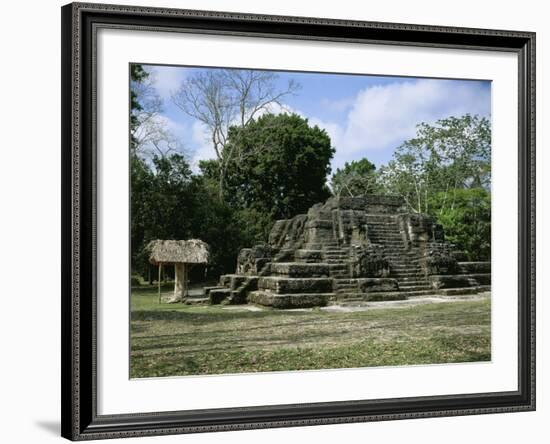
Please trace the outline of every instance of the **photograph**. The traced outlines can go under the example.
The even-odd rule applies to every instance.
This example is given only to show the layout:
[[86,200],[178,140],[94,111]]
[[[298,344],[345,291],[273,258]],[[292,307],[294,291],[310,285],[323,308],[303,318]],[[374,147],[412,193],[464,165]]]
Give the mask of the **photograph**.
[[[463,443],[465,430],[487,440],[522,442],[527,415],[507,415],[507,428],[498,427],[495,413],[531,412],[537,409],[536,272],[542,262],[536,260],[536,180],[536,77],[536,26],[513,21],[518,17],[533,17],[519,9],[507,18],[476,3],[474,15],[455,8],[453,21],[438,10],[374,5],[292,7],[265,11],[259,6],[228,11],[161,6],[72,3],[61,7],[61,163],[61,280],[61,436],[71,440],[133,438],[187,434],[227,432],[238,440],[250,430],[279,442],[284,433],[292,442],[318,440],[294,435],[312,430],[339,430],[331,436],[319,431],[328,443],[341,438],[344,428],[377,441],[398,441],[415,433],[388,434],[412,422],[429,424],[430,433],[419,433],[423,440],[448,435]],[[396,15],[373,14],[373,6],[388,8]],[[9,253],[29,252],[16,244]],[[32,239],[28,230],[14,240]]]
[[186,66],[131,62],[128,68],[129,105],[130,223],[130,331],[130,379],[170,377],[491,362],[491,80],[391,76],[337,72],[286,71],[215,66]]

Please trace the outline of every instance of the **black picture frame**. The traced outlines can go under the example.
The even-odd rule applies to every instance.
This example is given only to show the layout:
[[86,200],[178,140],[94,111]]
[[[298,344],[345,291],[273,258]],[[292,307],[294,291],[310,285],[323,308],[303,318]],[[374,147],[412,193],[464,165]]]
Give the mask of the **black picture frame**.
[[[62,98],[62,355],[62,436],[72,440],[78,440],[293,426],[524,411],[535,410],[535,33],[526,32],[294,17],[78,3],[72,3],[62,7]],[[512,52],[517,54],[519,70],[519,132],[518,147],[519,173],[518,196],[519,200],[518,335],[518,391],[389,399],[162,412],[101,416],[97,414],[96,366],[96,229],[95,46],[96,32],[100,27],[180,32],[191,32],[361,43],[368,43]]]

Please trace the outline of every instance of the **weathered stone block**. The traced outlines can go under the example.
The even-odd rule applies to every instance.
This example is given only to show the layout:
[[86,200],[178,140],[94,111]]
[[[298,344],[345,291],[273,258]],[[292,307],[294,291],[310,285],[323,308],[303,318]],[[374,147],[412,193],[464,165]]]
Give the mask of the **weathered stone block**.
[[258,282],[258,288],[261,290],[269,290],[275,293],[283,294],[284,293],[325,293],[332,292],[333,284],[333,278],[290,278],[270,276],[268,277],[261,277]]
[[236,290],[240,286],[248,279],[247,275],[230,274],[226,275],[222,275],[220,278],[220,285],[227,288],[231,290]]
[[209,298],[210,304],[214,304],[213,305],[222,303],[226,298],[230,296],[231,290],[226,288],[222,288],[224,289],[214,289],[209,292]]
[[486,262],[458,262],[458,268],[460,273],[468,274],[475,273],[491,273],[491,261]]
[[438,289],[472,287],[483,285],[490,285],[491,281],[491,275],[489,274],[482,273],[478,274],[452,275],[434,275],[429,277],[432,284],[433,288]]
[[306,308],[320,306],[325,306],[328,302],[332,294],[324,294],[320,293],[312,294],[275,294],[271,292],[258,290],[249,294],[248,301],[252,303],[279,309],[302,308]]
[[307,262],[321,262],[322,258],[322,251],[320,250],[299,249],[295,251],[295,259],[300,261]]
[[359,290],[364,293],[386,292],[399,291],[399,286],[397,280],[392,278],[365,278],[361,279],[357,279],[358,285]]
[[270,266],[270,270],[272,274],[290,277],[327,277],[329,274],[329,265],[322,263],[272,263]]
[[370,302],[394,301],[401,300],[407,300],[407,295],[403,292],[394,292],[388,293],[380,292],[376,293],[369,293],[363,296],[363,300]]
[[273,248],[269,245],[265,244],[260,244],[250,248],[245,248],[240,251],[237,260],[237,274],[242,275],[256,275],[261,271],[264,265],[270,261],[274,252]]
[[390,274],[390,265],[384,253],[383,245],[371,244],[370,245],[354,249],[354,276],[363,277],[384,277]]

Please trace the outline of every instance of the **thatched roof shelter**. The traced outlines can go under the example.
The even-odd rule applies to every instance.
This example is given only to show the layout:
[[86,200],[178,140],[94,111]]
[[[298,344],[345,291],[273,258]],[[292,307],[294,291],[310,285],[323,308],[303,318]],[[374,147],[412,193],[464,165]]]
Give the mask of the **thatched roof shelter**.
[[210,253],[208,244],[198,239],[192,239],[188,240],[155,240],[150,242],[147,247],[150,252],[149,260],[154,266],[162,263],[175,264],[181,263],[186,264],[200,264],[209,263]]
[[190,265],[197,264],[205,264],[209,262],[210,255],[209,246],[203,241],[196,239],[189,240],[155,240],[150,242],[146,247],[150,252],[149,260],[151,264],[159,266],[158,292],[159,304],[161,301],[161,281],[162,269],[164,264],[173,264],[175,271],[174,294],[170,302],[181,302],[187,297],[188,277],[188,270]]

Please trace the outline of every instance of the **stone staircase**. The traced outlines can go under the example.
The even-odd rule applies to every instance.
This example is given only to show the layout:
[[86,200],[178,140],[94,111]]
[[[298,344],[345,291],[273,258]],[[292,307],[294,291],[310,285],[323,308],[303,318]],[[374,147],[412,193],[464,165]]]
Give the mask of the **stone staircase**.
[[296,262],[274,262],[269,264],[270,270],[269,275],[260,277],[257,284],[258,290],[248,293],[248,301],[254,303],[275,308],[302,308],[327,305],[328,301],[333,298],[333,279],[329,276],[330,270],[330,265],[326,263]]
[[432,287],[419,261],[420,253],[415,247],[408,246],[403,234],[400,229],[395,216],[384,214],[377,215],[372,214],[367,216],[369,240],[373,243],[383,245],[385,249],[385,255],[388,259],[390,266],[390,276],[396,279],[398,283],[400,291],[405,292],[408,296],[433,293]]

